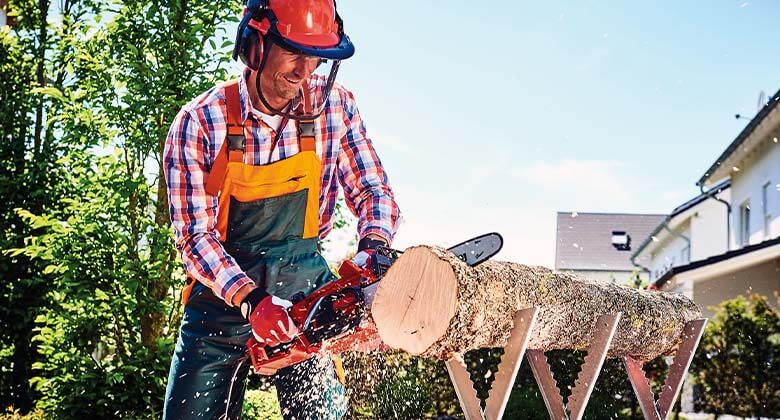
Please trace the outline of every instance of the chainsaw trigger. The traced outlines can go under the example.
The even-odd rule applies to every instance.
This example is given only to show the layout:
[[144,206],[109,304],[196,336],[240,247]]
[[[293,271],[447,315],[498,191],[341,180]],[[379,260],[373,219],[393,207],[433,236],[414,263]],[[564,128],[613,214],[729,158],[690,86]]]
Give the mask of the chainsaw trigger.
[[303,291],[299,291],[290,297],[289,301],[295,304],[305,299],[306,295]]

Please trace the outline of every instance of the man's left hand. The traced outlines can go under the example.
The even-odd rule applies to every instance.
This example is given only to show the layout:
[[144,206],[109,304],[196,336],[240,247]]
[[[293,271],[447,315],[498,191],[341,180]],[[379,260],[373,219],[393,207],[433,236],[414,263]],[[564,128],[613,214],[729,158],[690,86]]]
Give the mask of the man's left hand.
[[373,235],[369,235],[358,242],[358,251],[352,259],[352,262],[362,268],[365,268],[370,260],[371,256],[376,252],[376,248],[380,246],[387,246],[387,242]]
[[[360,241],[358,245],[358,253],[352,258],[352,262],[362,268],[366,268],[377,247],[382,246],[387,246],[387,243],[383,240],[371,236],[367,236]],[[378,282],[364,288],[363,291],[364,300],[366,307],[370,308],[373,300],[374,295],[378,286]]]

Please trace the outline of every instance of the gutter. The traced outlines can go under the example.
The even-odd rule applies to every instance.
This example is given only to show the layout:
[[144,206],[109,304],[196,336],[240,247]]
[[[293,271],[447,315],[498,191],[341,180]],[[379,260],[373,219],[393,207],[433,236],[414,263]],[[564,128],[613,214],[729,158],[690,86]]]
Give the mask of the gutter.
[[633,265],[643,270],[649,274],[652,272],[649,268],[642,265],[636,262],[635,260],[640,253],[646,248],[653,239],[663,228],[671,220],[672,216],[670,215],[665,218],[647,237],[640,245],[636,251],[632,254],[630,260]]
[[640,247],[631,257],[631,261],[633,265],[639,268],[643,269],[649,273],[650,269],[635,262],[635,260],[638,255],[646,246],[652,238],[658,234],[662,229],[668,231],[671,235],[683,239],[687,244],[690,253],[691,242],[690,238],[676,232],[669,227],[669,223],[672,217],[668,215],[664,220],[648,237],[648,238]]
[[630,259],[631,262],[635,267],[639,268],[643,271],[648,273],[649,275],[651,272],[651,270],[647,267],[640,264],[635,261],[636,255],[632,255]]
[[[731,218],[732,209],[730,203],[718,197],[714,194],[707,194],[715,200],[722,203],[726,206],[727,212],[726,218],[727,230],[727,235],[726,250],[729,251],[731,247],[730,248],[731,232],[731,222],[730,224]],[[702,194],[704,194],[704,185],[702,181],[696,182],[699,187]]]
[[[704,188],[702,183],[697,183],[702,194],[705,194],[715,200],[724,204],[727,209],[727,240],[726,253],[730,252],[730,238],[731,226],[730,228],[731,213],[732,209],[730,203],[718,197],[710,190],[705,193]],[[673,267],[651,285],[657,290],[658,290],[672,277],[676,274],[675,267]],[[681,267],[691,267],[698,262],[691,262],[683,266],[677,267],[679,269]],[[674,233],[666,226],[667,220],[657,230],[663,227],[671,233]],[[676,234],[688,242],[690,250],[690,239],[678,234]],[[705,260],[703,261],[708,261],[712,259],[712,257]]]
[[637,257],[652,240],[652,238],[656,236],[664,226],[666,226],[671,219],[671,216],[667,216],[648,236],[631,256],[630,259],[631,263],[636,267],[641,269],[649,274],[652,271],[647,267],[643,266],[635,261]]
[[730,188],[731,184],[730,179],[727,179],[720,183],[719,183],[705,193],[702,193],[698,196],[691,199],[674,209],[671,214],[668,215],[663,222],[656,227],[643,241],[632,255],[632,264],[637,267],[643,267],[640,265],[633,262],[633,259],[637,257],[650,243],[653,237],[657,235],[665,226],[668,227],[668,223],[674,218],[680,214],[698,205],[702,202],[706,200],[708,196],[712,196],[716,193]]
[[776,238],[764,241],[758,244],[751,245],[710,257],[704,260],[695,261],[683,266],[674,267],[667,272],[653,284],[658,290],[677,274],[683,273],[717,263],[736,257],[766,248],[780,244],[780,235]]

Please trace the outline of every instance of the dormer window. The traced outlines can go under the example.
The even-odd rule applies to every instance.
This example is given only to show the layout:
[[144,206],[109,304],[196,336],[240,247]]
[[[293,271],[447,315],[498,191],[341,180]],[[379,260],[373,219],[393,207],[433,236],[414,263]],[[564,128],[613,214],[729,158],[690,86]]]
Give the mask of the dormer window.
[[624,231],[612,231],[611,242],[613,246],[616,250],[623,251],[627,251],[631,250],[631,237]]

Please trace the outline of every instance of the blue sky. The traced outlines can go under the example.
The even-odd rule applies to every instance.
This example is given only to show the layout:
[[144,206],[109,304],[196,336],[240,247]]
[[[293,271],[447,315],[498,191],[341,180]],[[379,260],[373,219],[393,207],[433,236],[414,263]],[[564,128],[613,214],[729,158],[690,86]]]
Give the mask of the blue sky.
[[394,244],[401,248],[420,243],[453,244],[472,235],[495,230],[505,235],[505,248],[499,258],[529,264],[554,265],[556,211],[667,213],[698,192],[695,182],[748,122],[734,119],[734,114],[755,115],[759,90],[771,95],[780,88],[780,29],[777,24],[780,1],[627,2],[623,1],[542,2],[374,1],[338,0],[338,7],[358,53],[342,65],[338,80],[355,92],[361,113],[388,172],[405,219]]

